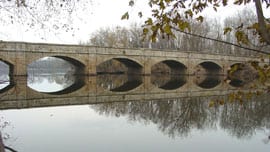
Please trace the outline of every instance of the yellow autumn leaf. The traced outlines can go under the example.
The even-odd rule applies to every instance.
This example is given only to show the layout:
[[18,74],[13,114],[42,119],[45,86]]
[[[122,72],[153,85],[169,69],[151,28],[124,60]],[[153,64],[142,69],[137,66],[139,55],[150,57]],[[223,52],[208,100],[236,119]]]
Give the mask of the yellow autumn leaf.
[[197,21],[202,22],[203,22],[204,18],[201,16],[200,16],[196,18]]
[[121,20],[127,19],[128,21],[129,17],[129,13],[127,11],[123,16],[122,14]]
[[249,43],[249,41],[247,35],[242,31],[239,30],[235,32],[235,36],[237,40],[237,41],[240,45],[242,43],[248,45]]
[[143,30],[143,34],[146,35],[149,31],[149,29],[148,28],[144,28]]
[[169,24],[166,24],[164,27],[164,32],[167,34],[172,34],[171,27]]
[[213,107],[215,104],[216,103],[212,100],[210,101],[208,106],[211,107]]
[[224,105],[225,101],[224,100],[220,100],[219,103],[220,105]]
[[227,28],[224,28],[224,35],[231,32],[232,30],[233,29],[229,27],[225,27]]

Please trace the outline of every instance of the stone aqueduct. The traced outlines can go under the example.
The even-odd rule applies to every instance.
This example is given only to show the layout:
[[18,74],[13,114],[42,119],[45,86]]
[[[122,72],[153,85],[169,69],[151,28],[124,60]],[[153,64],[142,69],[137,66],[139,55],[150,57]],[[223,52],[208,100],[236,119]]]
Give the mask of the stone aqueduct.
[[[208,89],[204,89],[194,84],[192,77],[189,77],[184,85],[178,88],[172,90],[168,90],[160,88],[151,83],[151,73],[154,67],[162,63],[171,68],[173,72],[184,71],[186,75],[193,75],[201,69],[211,74],[226,75],[229,67],[234,64],[244,63],[251,60],[255,60],[260,61],[260,58],[211,54],[188,52],[172,50],[168,51],[161,50],[145,49],[111,48],[90,46],[53,44],[45,44],[18,42],[0,42],[0,61],[7,63],[11,68],[10,76],[12,81],[10,86],[0,90],[0,109],[38,107],[59,105],[82,104],[88,104],[104,102],[124,101],[141,100],[139,101],[158,99],[178,98],[181,97],[187,98],[195,96],[224,95],[238,88],[233,87],[222,81],[217,86]],[[74,64],[84,67],[79,71],[83,74],[90,76],[83,79],[84,85],[80,86],[77,90],[64,94],[48,94],[35,91],[27,86],[27,65],[41,58],[50,56],[61,58]],[[139,86],[126,92],[114,92],[105,89],[97,85],[97,66],[112,59],[116,60],[127,66],[128,73],[144,75],[142,82]],[[263,61],[268,63],[268,59]],[[78,103],[78,100],[83,101]]]
[[6,42],[2,41],[0,44],[0,60],[11,66],[11,75],[21,76],[22,75],[27,75],[27,65],[35,61],[44,57],[55,57],[64,59],[76,65],[83,66],[81,73],[87,75],[97,75],[97,66],[109,60],[114,59],[124,64],[128,68],[130,73],[135,73],[145,75],[150,75],[153,67],[159,63],[164,63],[174,71],[184,69],[186,75],[191,75],[195,74],[199,67],[204,69],[208,72],[218,71],[219,74],[226,75],[228,68],[232,65],[238,63],[243,63],[254,59],[254,57],[221,55],[217,54],[198,53],[172,50],[157,50],[140,48],[136,49],[124,48],[111,48],[90,46],[78,45],[47,44],[17,42]]

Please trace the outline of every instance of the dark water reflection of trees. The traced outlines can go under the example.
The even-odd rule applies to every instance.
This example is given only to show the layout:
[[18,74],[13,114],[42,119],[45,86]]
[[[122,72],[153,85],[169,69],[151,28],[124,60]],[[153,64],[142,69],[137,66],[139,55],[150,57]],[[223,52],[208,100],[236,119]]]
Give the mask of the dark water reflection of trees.
[[102,75],[98,75],[97,78],[97,85],[104,88],[104,89],[112,91],[120,92],[124,91],[128,91],[136,88],[142,84],[143,80],[142,81],[143,77],[140,75],[136,75],[118,74],[106,74]]
[[[184,137],[188,136],[193,129],[203,130],[206,129],[216,129],[218,126],[234,137],[241,138],[248,138],[255,134],[256,130],[261,129],[270,128],[270,104],[267,99],[269,95],[263,95],[246,101],[242,103],[238,102],[229,103],[229,102],[221,106],[209,107],[209,97],[199,97],[180,99],[176,99],[165,101],[164,100],[144,102],[124,102],[100,104],[92,106],[99,114],[110,115],[119,117],[120,116],[126,116],[131,121],[138,121],[144,123],[153,123],[157,125],[159,130],[171,137],[179,136]],[[226,101],[228,97],[220,97]]]
[[158,87],[162,89],[168,90],[172,90],[177,89],[183,86],[187,81],[187,75],[178,75],[162,74],[153,74],[155,75],[151,75],[151,83]]

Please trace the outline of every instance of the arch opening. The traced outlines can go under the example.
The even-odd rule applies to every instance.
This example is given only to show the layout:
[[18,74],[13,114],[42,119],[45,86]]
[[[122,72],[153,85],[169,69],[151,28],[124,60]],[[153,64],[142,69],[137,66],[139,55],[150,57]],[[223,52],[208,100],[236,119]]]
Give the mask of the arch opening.
[[194,77],[195,84],[196,84],[200,87],[204,89],[209,89],[213,88],[217,86],[221,83],[222,77],[222,68],[217,64],[213,62],[207,61],[201,63],[195,67],[195,74],[194,72],[195,78]]
[[97,74],[140,74],[138,75],[142,74],[142,71],[143,67],[138,63],[137,62],[130,59],[124,58],[113,58],[111,59],[106,61],[102,63],[97,66]]
[[4,92],[8,90],[14,86],[13,79],[12,74],[13,76],[13,70],[14,66],[10,63],[6,61],[0,60],[0,93]]
[[84,80],[81,74],[83,73],[84,65],[78,61],[75,60],[68,57],[63,57],[56,56],[52,57],[45,57],[35,61],[28,65],[27,70],[27,83],[28,87],[36,91],[49,94],[65,94],[73,92],[79,89],[83,86],[85,85]]
[[151,74],[160,74],[177,75],[185,75],[186,73],[187,67],[183,64],[177,61],[171,60],[164,60],[166,61],[162,61],[156,64],[151,67]]
[[229,71],[228,69],[227,79],[230,80],[229,84],[234,87],[242,87],[247,84],[253,82],[258,76],[258,74],[256,70],[250,66],[246,64],[242,63],[236,63],[232,65],[231,64]]

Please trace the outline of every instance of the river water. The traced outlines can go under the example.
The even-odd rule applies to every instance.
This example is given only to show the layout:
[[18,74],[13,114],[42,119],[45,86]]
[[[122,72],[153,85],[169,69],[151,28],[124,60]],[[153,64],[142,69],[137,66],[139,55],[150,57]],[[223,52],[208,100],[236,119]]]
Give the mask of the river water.
[[[229,95],[220,94],[197,96],[192,96],[179,98],[161,98],[157,97],[151,100],[122,100],[118,102],[106,102],[102,103],[53,106],[47,106],[41,105],[36,106],[26,105],[23,109],[11,108],[4,108],[6,103],[11,103],[16,101],[6,100],[5,96],[12,96],[12,94],[5,94],[17,85],[14,79],[9,77],[8,72],[8,68],[4,64],[0,64],[1,68],[0,81],[0,104],[2,108],[0,112],[0,127],[5,144],[20,152],[117,152],[136,152],[140,151],[145,152],[161,152],[165,151],[174,152],[184,151],[195,152],[217,152],[240,151],[251,152],[258,151],[263,152],[269,151],[270,147],[269,137],[270,135],[270,106],[268,94],[258,94],[242,100],[231,100]],[[84,80],[94,78],[83,77],[74,75],[74,67],[70,65],[61,68],[57,67],[51,68],[47,71],[40,67],[36,68],[30,65],[28,69],[27,87],[42,94],[52,94],[54,98],[68,94],[81,89],[86,85]],[[96,85],[112,94],[116,94],[120,93],[122,95],[139,87],[144,84],[145,77],[141,76],[120,74],[108,75],[104,74],[95,77]],[[151,77],[150,82],[156,87],[168,91],[168,93],[184,86],[190,78],[186,76],[172,76],[156,75]],[[223,81],[216,78],[206,77],[206,79],[200,80],[199,87],[205,87],[206,90],[214,87]],[[79,103],[81,98],[71,98]],[[33,99],[32,102],[38,102],[42,99]],[[237,92],[242,89],[236,88]],[[60,99],[58,100],[67,100],[67,98]],[[15,102],[19,105],[20,101]]]

